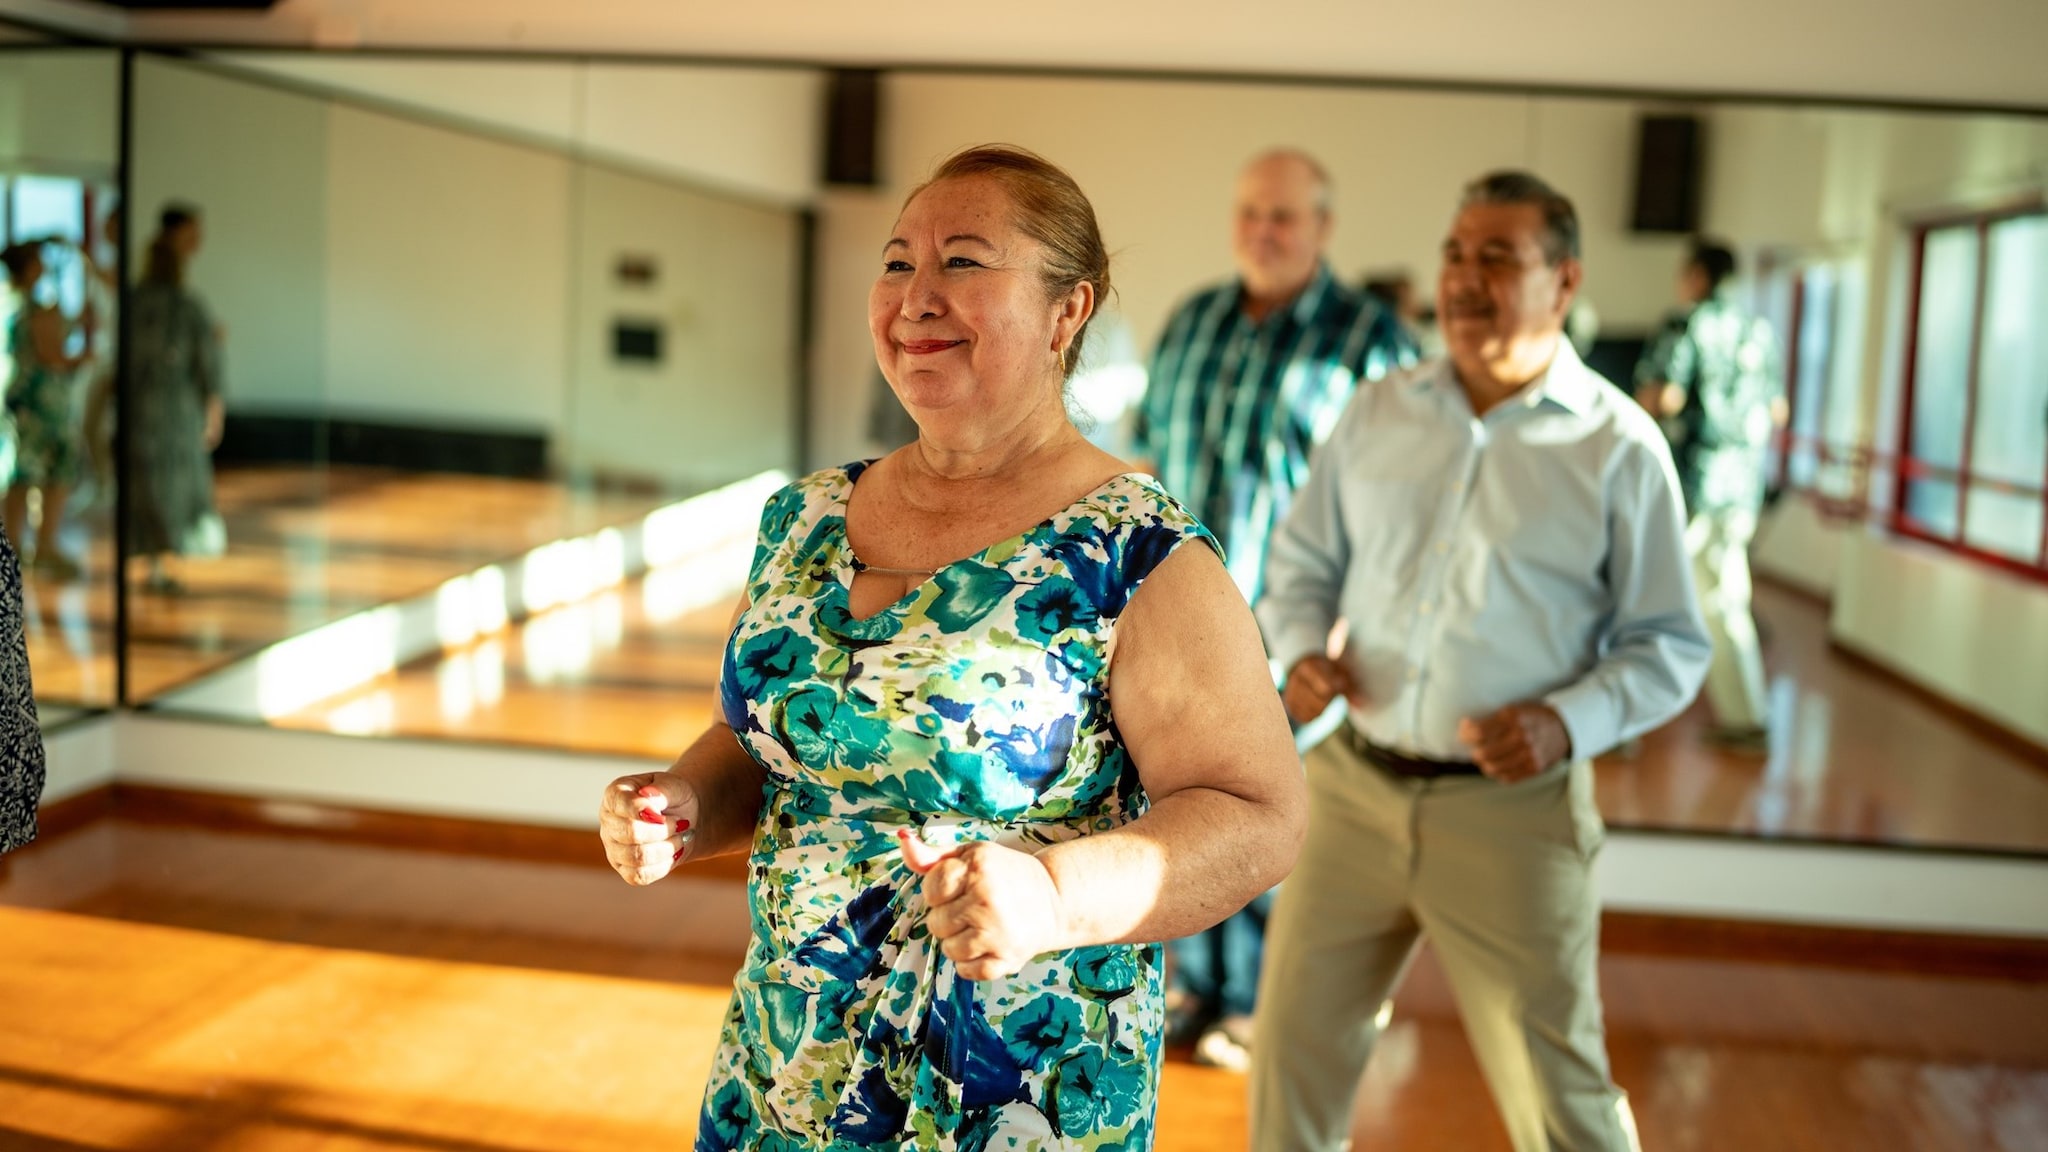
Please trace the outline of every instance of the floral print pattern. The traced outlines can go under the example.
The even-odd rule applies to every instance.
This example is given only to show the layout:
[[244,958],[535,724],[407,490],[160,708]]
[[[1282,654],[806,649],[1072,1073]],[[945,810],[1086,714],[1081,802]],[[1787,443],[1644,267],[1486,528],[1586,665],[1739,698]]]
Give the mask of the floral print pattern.
[[698,1152],[821,1152],[878,1146],[945,1152],[1132,1152],[1150,1149],[1162,1027],[1162,949],[1157,945],[1106,945],[1040,956],[1013,977],[978,983],[961,980],[930,939],[917,879],[901,860],[893,833],[909,825],[934,844],[988,838],[1026,851],[1125,824],[1143,814],[1148,802],[1112,718],[1107,680],[1117,620],[1135,589],[1182,542],[1214,538],[1147,476],[1121,475],[1034,528],[944,568],[897,602],[862,620],[850,614],[847,595],[858,565],[845,539],[845,509],[864,464],[817,473],[776,493],[764,510],[743,613],[727,646],[721,688],[724,713],[768,777],[751,864],[752,941],[729,1008],[700,1120]]

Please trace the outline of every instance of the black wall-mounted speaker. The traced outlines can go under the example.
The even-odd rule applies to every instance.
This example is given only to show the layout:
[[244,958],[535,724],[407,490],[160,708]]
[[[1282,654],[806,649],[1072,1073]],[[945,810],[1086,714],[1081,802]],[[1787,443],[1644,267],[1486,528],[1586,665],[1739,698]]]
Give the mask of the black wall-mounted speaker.
[[1657,115],[1643,116],[1640,121],[1631,228],[1638,232],[1691,234],[1698,232],[1703,172],[1703,126],[1695,115]]
[[882,183],[878,160],[881,72],[871,69],[836,69],[827,77],[823,169],[826,184],[872,187]]

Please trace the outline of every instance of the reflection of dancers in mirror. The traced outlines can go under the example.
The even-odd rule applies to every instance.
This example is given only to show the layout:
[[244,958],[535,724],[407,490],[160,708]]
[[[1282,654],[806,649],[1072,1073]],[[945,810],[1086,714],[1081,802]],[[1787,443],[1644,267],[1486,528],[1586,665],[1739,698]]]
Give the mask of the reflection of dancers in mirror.
[[13,370],[5,395],[5,409],[14,426],[16,450],[13,472],[5,500],[5,520],[10,542],[19,550],[29,517],[30,491],[40,490],[41,499],[32,570],[63,581],[80,575],[79,564],[61,554],[55,541],[68,497],[80,470],[79,447],[70,424],[73,376],[83,359],[64,352],[68,331],[64,316],[55,306],[38,303],[35,292],[45,273],[42,241],[12,245],[1,254],[17,304],[7,332]]
[[[114,503],[115,480],[113,454],[113,406],[119,345],[119,282],[117,264],[95,258],[89,247],[81,250],[87,275],[85,282],[86,310],[84,318],[87,335],[87,391],[82,422],[87,476],[91,484],[90,503],[94,516],[109,515]],[[118,251],[122,241],[119,214],[111,212],[104,218],[102,236],[108,249]]]
[[143,277],[132,296],[127,367],[131,373],[129,458],[131,481],[127,527],[131,552],[148,559],[147,591],[171,594],[183,590],[165,569],[168,555],[217,554],[219,518],[215,510],[211,450],[219,444],[223,423],[220,336],[204,304],[185,284],[186,266],[200,244],[197,210],[174,205],[164,210],[161,229],[148,250]]

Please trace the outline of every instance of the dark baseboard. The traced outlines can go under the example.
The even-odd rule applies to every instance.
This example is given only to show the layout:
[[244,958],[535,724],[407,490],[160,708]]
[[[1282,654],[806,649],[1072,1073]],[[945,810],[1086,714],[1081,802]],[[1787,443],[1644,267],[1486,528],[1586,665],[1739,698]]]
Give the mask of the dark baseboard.
[[2033,981],[2048,979],[2048,939],[1892,931],[1713,918],[1608,911],[1603,914],[1601,948],[1606,953],[1897,972],[1970,978]]
[[[208,828],[233,832],[319,838],[328,841],[522,861],[605,867],[595,832],[384,811],[118,783],[46,807],[43,836],[52,838],[106,816],[147,824]],[[1603,915],[1602,949],[1616,955],[1650,955],[1995,979],[2040,980],[2048,977],[2048,939],[2020,938],[1831,927],[1730,919],[1610,911]],[[744,856],[729,856],[690,865],[687,875],[743,884],[748,871]]]
[[[530,862],[608,867],[595,831],[395,812],[300,801],[117,783],[94,791],[107,795],[81,814],[86,820],[106,815],[137,823],[209,828],[229,831],[287,833],[294,837]],[[744,856],[731,856],[689,865],[692,876],[743,881],[748,873]],[[67,815],[68,828],[84,822]]]
[[116,813],[115,785],[103,785],[56,802],[39,806],[37,820],[39,841],[59,836]]
[[215,461],[222,465],[293,463],[326,463],[521,478],[545,478],[548,474],[548,435],[539,432],[396,424],[300,415],[229,413]]

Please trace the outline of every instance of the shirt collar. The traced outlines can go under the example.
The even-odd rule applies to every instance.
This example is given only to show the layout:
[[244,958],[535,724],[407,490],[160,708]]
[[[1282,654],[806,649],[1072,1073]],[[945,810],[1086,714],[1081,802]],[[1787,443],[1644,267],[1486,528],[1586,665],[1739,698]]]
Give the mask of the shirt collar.
[[[1314,274],[1309,282],[1296,296],[1284,311],[1293,317],[1295,322],[1305,324],[1311,321],[1330,293],[1337,286],[1335,278],[1325,261],[1319,260]],[[1245,294],[1244,282],[1240,278],[1236,282],[1236,299],[1241,302]],[[1279,313],[1268,314],[1268,320]]]
[[[1534,381],[1504,403],[1502,407],[1533,407],[1545,402],[1553,403],[1576,415],[1585,415],[1597,401],[1597,388],[1605,386],[1582,361],[1568,338],[1560,336],[1557,351],[1548,367]],[[1446,356],[1439,360],[1435,371],[1419,374],[1416,387],[1460,390],[1451,360]]]

